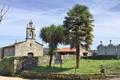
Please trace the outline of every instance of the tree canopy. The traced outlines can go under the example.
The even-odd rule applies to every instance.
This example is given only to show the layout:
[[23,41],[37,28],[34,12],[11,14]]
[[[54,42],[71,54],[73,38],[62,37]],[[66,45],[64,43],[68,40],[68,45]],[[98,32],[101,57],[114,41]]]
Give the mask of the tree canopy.
[[83,5],[77,4],[70,9],[69,10],[67,13],[67,16],[66,16],[64,21],[64,25],[63,25],[65,29],[65,32],[64,30],[66,37],[65,35],[66,39],[65,43],[67,44],[70,44],[72,49],[74,46],[76,49],[76,63],[77,61],[76,66],[78,69],[79,65],[79,61],[80,51],[80,47],[85,47],[83,48],[89,49],[91,44],[92,44],[93,37],[92,30],[93,32],[93,27],[92,23],[93,21],[92,16],[87,7]]
[[78,39],[78,43],[80,43],[80,45],[86,48],[90,48],[90,46],[92,43],[93,36],[92,31],[93,33],[93,27],[92,23],[93,21],[92,16],[89,11],[87,7],[83,5],[76,4],[74,7],[71,7],[73,8],[68,11],[70,12],[67,12],[67,16],[66,16],[64,21],[64,25],[63,25],[66,31],[65,30],[65,34],[67,34],[66,39],[68,40],[66,40],[67,42],[65,43],[69,44],[72,40],[73,43],[71,45],[73,48],[75,45],[76,41],[73,40],[77,39],[75,37],[79,38]]
[[58,26],[52,24],[52,25],[45,27],[41,29],[40,37],[41,37],[43,41],[49,44],[49,50],[48,54],[50,55],[50,61],[49,66],[51,67],[52,58],[55,53],[54,50],[57,48],[58,44],[63,42],[64,38],[64,31],[63,33],[64,28],[62,27],[60,26],[62,25],[58,25]]

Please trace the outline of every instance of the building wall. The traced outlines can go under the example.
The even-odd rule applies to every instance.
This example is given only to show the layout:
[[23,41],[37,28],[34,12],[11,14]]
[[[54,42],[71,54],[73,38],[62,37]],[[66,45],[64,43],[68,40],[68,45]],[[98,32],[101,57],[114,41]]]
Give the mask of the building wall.
[[106,47],[102,45],[101,45],[97,47],[97,52],[98,54],[96,55],[106,55],[107,54]]
[[107,55],[116,55],[116,47],[113,45],[108,45],[107,50]]
[[85,48],[80,48],[80,56],[84,56],[84,53],[88,53],[87,56],[92,56],[92,53],[91,52],[84,49]]
[[0,59],[2,55],[2,48],[0,48]]
[[97,51],[97,53],[96,51],[97,55],[120,55],[120,45],[116,46],[112,44],[110,44],[106,46],[102,45],[103,46],[100,45],[98,46]]
[[28,53],[33,53],[34,56],[43,56],[43,46],[35,42],[35,40],[26,40],[28,41],[18,44],[15,45],[15,56],[28,56]]
[[15,55],[15,50],[14,46],[12,47],[7,47],[3,49],[4,57],[16,56]]
[[120,55],[120,45],[117,46],[117,50],[116,54],[119,55]]

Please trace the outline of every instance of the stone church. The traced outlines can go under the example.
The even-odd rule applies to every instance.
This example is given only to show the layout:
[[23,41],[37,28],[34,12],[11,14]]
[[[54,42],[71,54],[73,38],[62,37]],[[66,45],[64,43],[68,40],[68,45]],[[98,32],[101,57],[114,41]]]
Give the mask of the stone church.
[[19,42],[15,42],[14,44],[2,47],[1,49],[0,47],[0,56],[1,58],[6,57],[19,57],[31,55],[36,57],[43,56],[43,45],[37,42],[36,43],[35,36],[35,26],[34,28],[33,23],[31,20],[27,26],[26,31],[26,40]]
[[120,55],[120,43],[119,45],[115,45],[111,43],[113,42],[110,40],[110,43],[107,45],[102,44],[102,41],[100,41],[100,45],[98,45],[97,50],[96,54],[97,53],[96,55]]

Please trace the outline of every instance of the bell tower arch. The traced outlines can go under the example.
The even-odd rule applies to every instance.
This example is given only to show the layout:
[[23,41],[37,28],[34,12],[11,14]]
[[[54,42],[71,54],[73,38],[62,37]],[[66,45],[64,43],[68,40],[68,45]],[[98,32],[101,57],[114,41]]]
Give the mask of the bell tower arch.
[[29,24],[27,24],[26,33],[26,40],[31,39],[31,40],[35,40],[35,27],[33,26],[33,22],[30,20]]

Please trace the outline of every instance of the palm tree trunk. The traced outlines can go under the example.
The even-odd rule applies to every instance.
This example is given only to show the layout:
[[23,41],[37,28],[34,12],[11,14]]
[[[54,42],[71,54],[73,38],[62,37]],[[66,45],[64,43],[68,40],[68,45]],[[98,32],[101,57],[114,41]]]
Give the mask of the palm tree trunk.
[[60,68],[62,68],[62,55],[60,55]]
[[52,64],[53,55],[50,55],[49,66],[50,68]]
[[79,68],[80,64],[80,46],[81,45],[77,44],[76,49],[76,68]]

